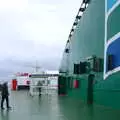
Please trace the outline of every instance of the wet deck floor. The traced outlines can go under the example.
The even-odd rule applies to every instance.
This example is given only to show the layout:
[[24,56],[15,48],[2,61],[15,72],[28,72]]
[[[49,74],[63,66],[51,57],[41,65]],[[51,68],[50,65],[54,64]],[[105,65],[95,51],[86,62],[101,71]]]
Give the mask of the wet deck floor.
[[40,99],[38,96],[34,97],[29,96],[28,92],[22,91],[18,91],[16,92],[12,92],[10,100],[11,100],[11,102],[12,110],[6,111],[8,110],[0,111],[0,120],[120,120],[120,111],[117,111],[106,108],[96,105],[92,106],[88,106],[81,102],[77,100],[73,100],[67,97],[57,97],[47,96],[43,95]]

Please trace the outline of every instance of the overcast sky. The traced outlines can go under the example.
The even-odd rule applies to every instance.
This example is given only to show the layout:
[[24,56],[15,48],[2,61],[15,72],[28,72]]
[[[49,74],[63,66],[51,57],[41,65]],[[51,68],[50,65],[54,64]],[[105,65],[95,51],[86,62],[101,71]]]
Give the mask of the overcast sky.
[[58,69],[64,48],[73,22],[81,3],[81,0],[0,0],[0,42],[1,40],[0,47],[0,70],[3,71],[12,71],[17,72],[21,70],[27,70],[32,68],[28,67],[30,65],[34,64],[36,60],[38,61],[39,65],[46,69]]

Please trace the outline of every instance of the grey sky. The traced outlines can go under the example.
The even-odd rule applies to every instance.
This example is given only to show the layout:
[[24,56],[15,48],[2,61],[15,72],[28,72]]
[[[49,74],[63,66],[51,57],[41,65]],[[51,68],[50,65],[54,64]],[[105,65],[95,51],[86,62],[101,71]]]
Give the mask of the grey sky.
[[0,67],[1,71],[3,69],[9,71],[15,71],[24,70],[24,71],[29,69],[31,68],[27,68],[23,65],[30,64],[34,64],[35,60],[38,60],[39,65],[40,65],[46,69],[57,69],[60,63],[61,57],[62,57],[62,53],[66,43],[68,35],[75,17],[80,6],[81,0],[48,0],[0,0],[0,42],[1,40],[0,47]]

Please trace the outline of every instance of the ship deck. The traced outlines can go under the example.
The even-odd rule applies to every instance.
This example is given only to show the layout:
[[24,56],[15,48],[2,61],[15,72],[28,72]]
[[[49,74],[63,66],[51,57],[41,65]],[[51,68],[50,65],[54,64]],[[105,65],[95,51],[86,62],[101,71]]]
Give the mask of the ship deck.
[[26,91],[15,91],[13,92],[12,92],[10,97],[10,101],[12,108],[12,110],[6,110],[0,111],[0,120],[120,120],[120,112],[119,110],[115,110],[101,106],[97,105],[89,106],[86,105],[82,102],[78,100],[72,99],[68,98],[70,97],[58,96],[42,95],[41,97],[36,96],[34,97],[29,96],[29,93]]

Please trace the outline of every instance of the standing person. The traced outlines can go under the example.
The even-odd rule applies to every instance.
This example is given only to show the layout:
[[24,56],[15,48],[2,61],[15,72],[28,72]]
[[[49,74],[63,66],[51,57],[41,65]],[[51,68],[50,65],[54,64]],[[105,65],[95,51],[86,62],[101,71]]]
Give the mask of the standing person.
[[39,96],[41,96],[41,94],[42,82],[40,81],[38,81],[37,86],[38,86]]
[[8,87],[8,83],[6,82],[2,85],[1,94],[2,98],[1,101],[1,107],[2,111],[4,108],[3,105],[5,99],[6,101],[6,105],[7,109],[8,109],[12,108],[9,106],[9,96]]

